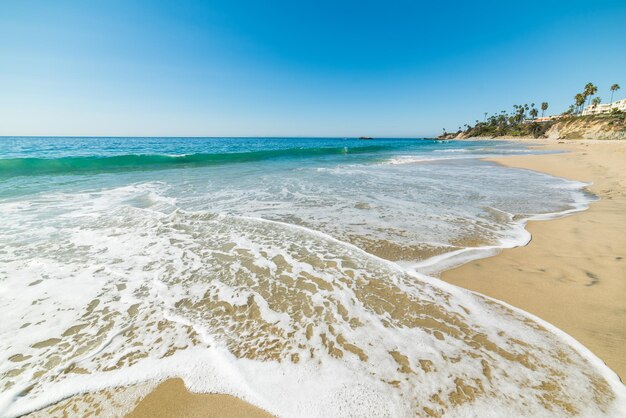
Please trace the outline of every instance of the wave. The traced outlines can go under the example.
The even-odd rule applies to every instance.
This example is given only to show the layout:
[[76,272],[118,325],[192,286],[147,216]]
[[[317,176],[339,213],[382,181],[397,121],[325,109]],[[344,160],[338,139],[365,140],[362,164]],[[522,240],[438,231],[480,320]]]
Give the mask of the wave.
[[376,145],[377,146],[295,148],[225,153],[198,153],[185,155],[133,154],[110,156],[91,156],[48,158],[22,158],[0,159],[0,179],[20,176],[74,174],[168,169],[173,168],[185,168],[237,163],[242,163],[285,158],[289,159],[351,154],[359,154],[374,153],[394,149],[390,146]]
[[[40,247],[36,241],[28,243],[28,251],[40,251],[52,272],[76,271],[76,276],[54,273],[34,284],[19,274],[9,274],[11,288],[22,301],[8,317],[8,329],[19,329],[26,321],[30,330],[8,334],[7,358],[22,358],[27,365],[8,378],[15,385],[0,395],[0,416],[18,416],[77,393],[181,375],[190,389],[200,392],[221,392],[237,396],[279,416],[345,416],[347,410],[358,416],[404,416],[427,415],[465,416],[469,408],[479,416],[530,415],[564,415],[573,410],[584,416],[618,416],[624,409],[624,389],[616,376],[599,359],[567,335],[526,313],[415,272],[408,272],[397,265],[317,230],[261,218],[179,210],[167,215],[125,205],[103,216],[80,216],[60,239],[60,248],[83,248],[82,261],[52,246]],[[30,276],[41,269],[38,259],[19,260],[16,250],[6,268]],[[79,208],[80,215],[102,213],[103,209]],[[45,372],[37,381],[26,370],[35,368]],[[52,357],[59,359],[55,368],[43,368]],[[67,299],[68,289],[79,287],[81,291]],[[58,305],[64,306],[62,321],[55,314]],[[308,390],[302,390],[302,382],[308,382]]]
[[[559,211],[545,213],[524,215],[518,219],[512,213],[502,212],[508,219],[511,229],[508,235],[500,238],[497,243],[493,245],[471,246],[433,256],[421,261],[408,261],[399,263],[407,270],[429,275],[438,275],[443,271],[451,269],[478,259],[486,258],[497,254],[503,250],[527,245],[532,237],[526,226],[529,221],[551,220],[567,216],[574,213],[583,211],[588,209],[590,203],[599,200],[595,195],[586,194],[574,197],[574,201],[569,208]],[[591,183],[576,182],[571,186],[579,189],[591,185]],[[498,211],[498,209],[490,208],[491,210]]]
[[387,160],[381,163],[385,165],[398,165],[419,163],[426,162],[431,162],[447,160],[472,159],[476,159],[483,158],[483,155],[474,155],[472,156],[408,156],[401,156]]

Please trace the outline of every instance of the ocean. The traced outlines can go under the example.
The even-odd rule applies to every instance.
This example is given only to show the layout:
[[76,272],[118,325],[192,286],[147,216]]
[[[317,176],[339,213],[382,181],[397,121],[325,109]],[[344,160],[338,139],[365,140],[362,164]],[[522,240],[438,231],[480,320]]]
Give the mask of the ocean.
[[614,415],[624,400],[614,394],[615,376],[592,354],[566,334],[524,312],[442,282],[435,276],[444,269],[526,243],[531,237],[523,227],[529,219],[546,219],[586,209],[594,198],[584,190],[584,184],[531,171],[504,167],[483,158],[542,153],[519,143],[491,141],[445,141],[422,139],[279,138],[118,138],[0,137],[0,308],[3,312],[0,336],[0,416],[18,416],[75,394],[181,375],[191,390],[234,394],[279,416],[446,416],[561,415],[570,413]]

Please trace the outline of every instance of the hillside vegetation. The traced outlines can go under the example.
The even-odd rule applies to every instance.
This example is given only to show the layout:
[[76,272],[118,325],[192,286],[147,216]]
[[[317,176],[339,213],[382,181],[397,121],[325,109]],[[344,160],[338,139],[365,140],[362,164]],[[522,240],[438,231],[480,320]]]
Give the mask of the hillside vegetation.
[[[539,107],[535,107],[535,103],[519,105],[514,105],[511,113],[504,110],[488,117],[488,113],[484,113],[484,121],[477,120],[473,126],[466,124],[455,132],[445,132],[438,138],[445,139],[460,139],[474,137],[505,138],[526,137],[560,139],[626,139],[626,113],[618,106],[612,108],[614,93],[621,88],[617,83],[610,86],[611,97],[610,106],[606,105],[600,106],[602,99],[596,95],[599,88],[592,83],[587,83],[582,91],[574,96],[574,103],[564,112],[558,116],[543,117],[549,106],[549,102],[542,102]],[[587,103],[587,111],[582,111]]]
[[480,123],[475,126],[452,133],[443,134],[438,138],[447,139],[461,139],[473,137],[504,138],[526,137],[535,138],[566,139],[626,139],[626,114],[622,112],[615,112],[611,114],[588,116],[577,116],[544,122],[536,122],[512,124],[498,124]]

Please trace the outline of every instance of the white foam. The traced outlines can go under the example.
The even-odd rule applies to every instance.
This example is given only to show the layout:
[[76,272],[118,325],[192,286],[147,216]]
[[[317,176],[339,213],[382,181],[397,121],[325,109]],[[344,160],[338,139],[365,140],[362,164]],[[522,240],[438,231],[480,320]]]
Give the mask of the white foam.
[[[472,359],[440,364],[447,370],[420,377],[415,383],[402,383],[398,390],[383,381],[396,375],[398,366],[386,352],[395,349],[408,355],[410,359],[431,358],[437,366],[441,361],[439,352],[454,356],[464,345],[458,340],[439,341],[422,330],[384,326],[380,318],[359,302],[355,304],[352,290],[337,288],[329,293],[320,290],[313,295],[313,305],[331,307],[326,303],[335,299],[346,301],[350,315],[359,319],[364,325],[353,329],[336,317],[332,324],[350,341],[364,349],[370,358],[366,363],[347,352],[341,361],[326,354],[318,336],[309,342],[316,353],[316,358],[299,363],[236,359],[225,346],[224,334],[190,315],[201,313],[196,310],[181,310],[176,303],[186,298],[198,300],[209,291],[222,301],[235,306],[244,306],[252,294],[259,307],[261,318],[282,328],[286,332],[301,329],[291,316],[273,311],[259,292],[224,284],[221,280],[197,281],[214,269],[224,272],[223,268],[211,265],[218,260],[206,257],[212,254],[210,242],[231,236],[238,252],[246,251],[259,268],[278,268],[269,261],[278,255],[288,258],[294,277],[305,271],[333,282],[338,274],[319,269],[301,259],[307,254],[316,254],[322,249],[342,263],[352,259],[361,276],[386,277],[407,294],[424,301],[432,300],[461,316],[501,344],[505,343],[496,331],[503,328],[530,344],[547,347],[554,343],[526,328],[519,322],[495,315],[493,310],[465,292],[414,274],[412,283],[403,278],[404,273],[396,264],[370,255],[353,245],[346,244],[318,231],[267,220],[184,213],[180,210],[168,216],[138,209],[113,215],[122,222],[114,221],[104,235],[88,236],[81,232],[74,237],[81,246],[92,245],[93,255],[108,261],[112,282],[99,283],[87,276],[80,279],[97,287],[115,283],[115,277],[125,278],[129,288],[117,301],[101,291],[98,296],[109,310],[124,312],[124,307],[139,301],[144,312],[159,306],[149,317],[154,321],[160,317],[170,322],[171,331],[142,335],[139,341],[154,340],[156,335],[172,338],[163,349],[151,342],[147,357],[119,370],[93,372],[90,376],[67,376],[61,373],[67,364],[60,365],[41,389],[23,397],[10,396],[5,414],[14,416],[74,393],[95,390],[117,385],[181,375],[192,390],[226,392],[240,397],[281,416],[305,415],[318,416],[337,415],[346,410],[361,416],[409,415],[414,402],[424,405],[429,400],[413,390],[416,383],[428,394],[427,387],[438,387],[448,391],[454,390],[454,382],[444,379],[449,373],[467,376],[481,376]],[[106,355],[116,354],[105,363],[114,364],[130,352],[123,335],[131,327],[141,324],[138,317],[132,322],[122,321],[111,330],[108,337],[87,353],[70,361],[90,369],[103,362]],[[173,341],[176,346],[186,346],[190,342],[182,331],[190,325],[202,338],[202,342],[165,358],[157,356]],[[498,414],[518,410],[519,405],[506,400],[509,395],[493,398],[486,413]],[[139,299],[132,297],[145,281],[152,283],[150,292]],[[436,289],[444,289],[453,299],[452,305],[439,297]],[[59,334],[67,325],[65,321],[47,324]],[[515,378],[517,365],[502,363],[509,375]],[[584,386],[569,385],[566,390],[581,394]],[[244,267],[236,262],[233,274],[238,277]],[[498,387],[504,394],[519,389],[510,384],[510,388]],[[449,408],[448,415],[462,414],[462,409]],[[539,405],[532,403],[524,408],[540,412]],[[319,333],[329,325],[323,322],[315,326]],[[473,312],[472,317],[462,313],[461,305]],[[158,259],[166,263],[162,266],[148,267]],[[173,239],[181,243],[173,248],[167,244]],[[112,262],[125,253],[127,261]],[[416,397],[412,402],[403,401],[405,396]],[[201,239],[195,247],[188,239]],[[524,372],[523,379],[537,379]],[[64,294],[51,295],[57,302]],[[274,231],[275,237],[269,236],[263,231]],[[579,373],[571,366],[567,373]],[[250,275],[250,279],[257,281],[263,279]],[[140,239],[139,230],[148,235]],[[22,352],[34,352],[23,346]],[[295,350],[303,355],[308,350]]]
[[[446,399],[445,416],[555,415],[541,406],[539,384],[555,377],[548,368],[556,364],[566,378],[556,380],[559,393],[585,416],[618,416],[626,410],[624,388],[617,377],[599,359],[567,335],[522,311],[488,303],[483,298],[420,273],[478,255],[465,248],[403,268],[341,239],[350,234],[386,234],[382,227],[399,228],[398,240],[407,239],[415,213],[401,216],[421,194],[396,186],[398,172],[384,166],[372,174],[390,194],[382,195],[364,179],[357,189],[354,177],[346,182],[358,192],[363,209],[354,209],[353,190],[342,196],[320,194],[319,183],[286,178],[282,184],[262,190],[211,189],[206,206],[213,210],[189,211],[176,207],[185,203],[186,196],[172,197],[168,183],[149,183],[78,193],[44,194],[25,203],[2,203],[3,213],[14,233],[0,241],[5,259],[0,269],[0,307],[6,316],[0,337],[0,376],[27,364],[29,368],[12,379],[15,385],[0,394],[0,415],[17,416],[77,393],[181,375],[191,391],[232,393],[279,416],[407,416],[422,412],[421,407],[441,408],[430,395],[455,392],[455,377],[485,389],[485,394],[466,404],[453,405]],[[559,183],[557,192],[569,186],[577,200],[559,213],[530,215],[519,221],[502,209],[479,215],[467,210],[465,226],[494,234],[498,243],[477,252],[519,244],[530,237],[523,227],[527,219],[540,219],[584,209],[587,202],[577,191],[581,184]],[[437,306],[448,319],[432,317],[457,330],[465,337],[444,336],[442,341],[426,326],[411,326],[394,316],[394,298],[405,297],[414,310],[405,314],[417,322],[430,317],[419,306]],[[488,350],[468,344],[466,332],[482,334],[502,350],[521,355],[526,350],[508,338],[526,342],[533,359],[543,366],[533,370]],[[589,375],[602,375],[617,399],[600,411],[594,401]],[[330,354],[325,337],[342,347],[334,335],[340,335],[368,356],[367,362],[345,348],[340,359]],[[445,237],[453,215],[433,214],[432,237]],[[401,373],[390,351],[405,354],[413,373]],[[375,300],[368,300],[358,289],[372,281]],[[288,213],[299,215],[303,224],[295,226],[281,217]],[[480,359],[490,364],[494,382],[485,377]],[[62,341],[40,348],[32,346],[51,337]],[[418,359],[432,362],[432,372],[422,372]],[[88,375],[67,372],[70,365],[90,371]],[[524,321],[529,318],[550,331],[545,333]],[[65,335],[71,326],[85,324],[84,329]],[[33,357],[22,361],[7,360],[17,354]],[[346,172],[323,172],[319,175],[346,176]],[[250,326],[235,318],[242,311]],[[33,390],[20,397],[20,392],[34,384]],[[58,358],[58,365],[46,365],[51,358]],[[98,303],[90,312],[87,306],[97,299]],[[559,360],[560,350],[571,362]],[[292,355],[299,355],[299,363],[291,362]],[[328,212],[318,209],[328,202]],[[308,285],[295,290],[296,282]],[[468,325],[465,332],[456,321]],[[310,202],[315,195],[323,202]],[[37,379],[31,373],[44,371]]]
[[[467,247],[437,255],[418,262],[404,261],[397,262],[405,269],[426,274],[435,275],[444,271],[478,259],[494,256],[503,250],[527,245],[531,240],[531,234],[526,230],[526,226],[529,221],[536,221],[556,219],[578,212],[586,210],[594,199],[578,194],[574,194],[574,201],[569,209],[556,212],[528,215],[515,221],[511,214],[507,214],[512,226],[507,235],[499,239],[498,243],[494,245],[487,245],[476,247]],[[577,190],[583,187],[591,186],[591,183],[580,183],[574,182],[571,187],[572,190]]]
[[[399,157],[395,157],[383,162],[383,164],[398,165],[408,164],[412,164],[424,162],[431,162],[448,160],[471,159],[476,159],[480,156],[455,157],[457,156],[401,156]],[[446,150],[449,151],[454,151],[452,150]]]

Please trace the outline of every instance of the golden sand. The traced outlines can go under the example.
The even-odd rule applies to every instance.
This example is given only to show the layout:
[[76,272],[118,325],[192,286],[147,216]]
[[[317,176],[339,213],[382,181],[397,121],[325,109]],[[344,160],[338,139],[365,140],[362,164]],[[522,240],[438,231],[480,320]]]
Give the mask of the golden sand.
[[[564,144],[546,141],[545,146],[551,149],[571,151],[567,154],[537,155],[494,159],[497,163],[544,172],[554,175],[592,183],[589,189],[601,198],[587,211],[556,220],[531,222],[527,227],[533,237],[531,245],[505,251],[495,257],[477,261],[443,273],[444,280],[507,302],[545,319],[576,338],[602,359],[621,376],[626,376],[626,357],[623,352],[626,345],[626,142],[608,141],[583,141]],[[166,381],[154,392],[147,396],[130,416],[155,416],[156,411],[172,410],[188,413],[192,416],[200,411],[208,416],[269,416],[265,412],[235,398],[222,395],[196,395],[187,391],[181,381]],[[393,353],[401,365],[403,358],[399,353]]]
[[[445,280],[507,302],[539,316],[574,336],[622,376],[626,374],[626,362],[622,353],[626,339],[626,244],[626,143],[605,142],[590,145],[588,141],[571,144],[558,144],[551,140],[550,148],[573,151],[569,154],[500,158],[499,163],[532,169],[574,179],[595,182],[590,189],[603,199],[592,205],[590,210],[562,219],[530,223],[527,227],[533,235],[533,242],[525,247],[505,251],[496,257],[476,261],[443,274]],[[133,417],[185,416],[190,417],[268,417],[268,413],[232,396],[215,394],[194,394],[186,389],[181,379],[169,379],[159,384],[149,383],[144,387],[115,388],[101,393],[76,396],[39,412],[45,414],[53,410],[59,414],[78,412],[77,405],[84,403],[82,410],[92,412],[95,404],[110,408],[112,399],[127,409],[120,413]],[[381,300],[391,302],[399,309],[393,309],[403,321],[416,317],[410,314],[415,305],[402,299],[403,295],[370,282],[362,298],[379,294]],[[472,401],[474,396],[481,396],[479,389],[457,378],[457,393],[450,394],[449,401],[453,406]],[[402,352],[389,352],[403,373],[411,373],[420,369],[426,374],[434,367],[428,360],[420,360],[419,365],[411,365]],[[439,322],[435,324],[418,322],[406,325],[437,329],[434,336],[441,339],[448,329]],[[343,349],[361,357],[366,355],[359,348],[339,338],[336,346],[327,349]],[[563,401],[546,395],[546,407]],[[489,378],[491,371],[485,361],[483,373]],[[482,346],[488,343],[473,337],[474,343]],[[555,391],[548,387],[539,389],[548,394]],[[436,319],[440,313],[435,310],[428,314]],[[568,411],[570,406],[566,402],[560,408]],[[420,305],[419,309],[436,309]]]
[[583,140],[562,142],[542,141],[547,149],[570,151],[564,154],[505,157],[492,160],[504,165],[540,171],[553,175],[586,182],[594,182],[588,189],[602,199],[592,204],[589,210],[555,220],[530,222],[526,227],[532,235],[532,241],[528,246],[505,250],[495,257],[475,261],[443,273],[442,278],[449,282],[509,303],[544,319],[571,335],[591,350],[622,378],[626,378],[626,141],[598,141]]
[[256,418],[268,418],[272,416],[266,412],[244,401],[232,396],[221,394],[198,394],[188,391],[181,378],[172,378],[159,383],[155,382],[149,382],[123,387],[118,387],[74,396],[28,415],[29,418],[60,417],[74,417],[78,416],[95,417],[126,416],[132,418],[186,417],[191,418],[199,417],[241,418],[245,417]]
[[197,394],[189,392],[181,379],[169,379],[160,384],[156,389],[143,399],[131,413],[126,416],[130,418],[146,418],[173,417],[177,416],[190,417],[250,418],[268,418],[273,416],[266,412],[233,396],[218,394]]

